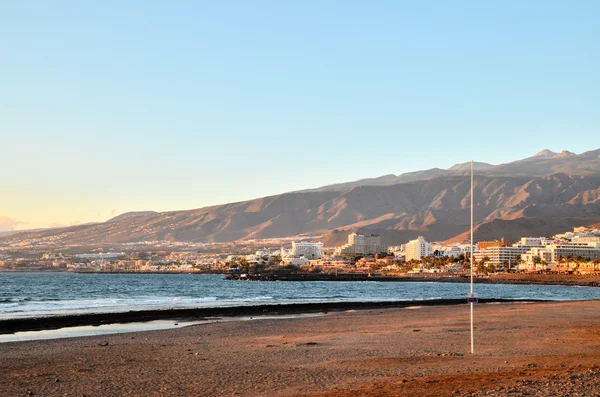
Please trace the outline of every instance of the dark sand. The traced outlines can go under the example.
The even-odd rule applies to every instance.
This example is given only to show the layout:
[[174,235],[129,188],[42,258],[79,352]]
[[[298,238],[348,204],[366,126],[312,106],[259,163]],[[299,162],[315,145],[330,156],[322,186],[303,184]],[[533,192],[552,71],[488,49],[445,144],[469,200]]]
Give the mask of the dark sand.
[[[251,306],[216,307],[145,310],[139,310],[124,312],[80,314],[25,318],[17,318],[0,320],[0,334],[12,334],[16,332],[58,329],[67,327],[88,326],[95,326],[109,324],[118,324],[148,322],[158,320],[179,320],[183,322],[195,322],[218,317],[232,317],[266,315],[289,315],[309,313],[318,313],[326,311],[341,311],[353,309],[381,309],[388,308],[414,306],[416,301],[373,301],[371,302],[333,302],[255,305]],[[435,299],[418,302],[424,306],[436,306],[464,304],[465,299]],[[533,302],[531,300],[492,299],[481,299],[480,303],[519,302]]]
[[38,396],[217,396],[225,395],[278,396],[302,395],[317,396],[412,396],[479,395],[567,395],[598,396],[600,387],[600,302],[476,304],[476,355],[469,354],[469,305],[384,309],[335,312],[321,317],[212,323],[171,330],[68,339],[9,343],[0,344],[0,396],[24,396],[31,392]]

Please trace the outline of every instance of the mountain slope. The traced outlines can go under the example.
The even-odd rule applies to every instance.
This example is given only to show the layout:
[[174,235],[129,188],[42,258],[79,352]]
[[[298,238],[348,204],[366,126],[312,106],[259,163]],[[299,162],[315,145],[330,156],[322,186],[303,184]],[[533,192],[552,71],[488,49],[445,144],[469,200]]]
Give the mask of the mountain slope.
[[[58,244],[84,244],[117,243],[164,240],[169,241],[232,241],[242,239],[294,236],[301,234],[325,234],[335,229],[345,233],[354,230],[381,233],[385,241],[399,243],[420,234],[435,241],[454,238],[467,230],[469,224],[470,176],[460,175],[382,186],[358,186],[345,191],[296,192],[193,210],[141,214],[114,219],[109,222],[14,235],[3,239],[51,239]],[[476,176],[474,189],[475,221],[478,226],[478,239],[505,237],[511,239],[532,233],[546,235],[562,231],[571,226],[600,222],[600,173],[583,176],[575,176],[560,173],[541,177],[515,176]],[[388,241],[392,238],[401,240]]]
[[[473,162],[473,165],[474,171],[486,171],[491,169],[496,166],[488,163],[478,162]],[[448,169],[450,171],[470,171],[471,162],[466,162],[462,163],[456,164]]]

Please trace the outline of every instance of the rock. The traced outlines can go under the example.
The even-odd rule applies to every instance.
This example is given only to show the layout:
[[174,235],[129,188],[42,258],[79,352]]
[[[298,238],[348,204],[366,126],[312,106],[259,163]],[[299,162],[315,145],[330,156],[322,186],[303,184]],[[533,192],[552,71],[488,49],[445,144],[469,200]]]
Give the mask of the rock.
[[100,343],[99,342],[99,346],[108,346],[109,344],[109,342],[105,341]]

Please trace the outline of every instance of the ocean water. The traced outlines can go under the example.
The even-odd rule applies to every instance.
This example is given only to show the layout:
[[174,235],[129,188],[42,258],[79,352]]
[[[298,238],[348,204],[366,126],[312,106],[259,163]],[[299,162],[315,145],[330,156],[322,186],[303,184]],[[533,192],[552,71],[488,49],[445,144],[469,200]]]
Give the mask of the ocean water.
[[[20,317],[32,317],[95,312],[112,312],[151,309],[184,308],[226,306],[242,306],[264,304],[357,301],[414,301],[453,298],[465,298],[469,284],[428,282],[323,282],[269,282],[229,281],[220,275],[166,274],[87,274],[65,273],[0,273],[0,319]],[[562,300],[579,300],[600,299],[600,287],[576,287],[560,286],[475,284],[475,290],[481,298]]]

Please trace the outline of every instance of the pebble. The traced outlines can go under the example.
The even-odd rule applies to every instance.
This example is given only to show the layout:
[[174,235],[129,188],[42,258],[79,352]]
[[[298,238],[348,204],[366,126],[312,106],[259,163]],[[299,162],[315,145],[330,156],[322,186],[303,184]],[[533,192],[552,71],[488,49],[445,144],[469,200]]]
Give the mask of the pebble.
[[[598,388],[600,381],[600,371],[597,369],[592,369],[583,372],[559,375],[555,374],[539,379],[521,379],[517,380],[516,385],[507,387],[502,386],[489,390],[484,390],[473,392],[467,392],[458,395],[464,397],[468,396],[472,397],[493,396],[498,397],[507,395],[532,396],[546,396],[550,397],[579,396],[600,397],[600,388]],[[457,395],[457,390],[452,394]]]

